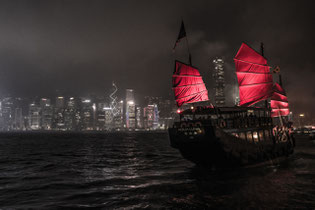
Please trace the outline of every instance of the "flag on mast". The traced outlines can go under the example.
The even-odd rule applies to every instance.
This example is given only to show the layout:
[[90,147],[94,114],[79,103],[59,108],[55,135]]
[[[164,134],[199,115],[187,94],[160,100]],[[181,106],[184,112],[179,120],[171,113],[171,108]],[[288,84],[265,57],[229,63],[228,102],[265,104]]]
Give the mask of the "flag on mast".
[[186,37],[186,33],[183,21],[182,21],[179,34],[178,33],[178,37],[173,48],[173,52],[174,51],[177,45],[181,40],[182,39]]

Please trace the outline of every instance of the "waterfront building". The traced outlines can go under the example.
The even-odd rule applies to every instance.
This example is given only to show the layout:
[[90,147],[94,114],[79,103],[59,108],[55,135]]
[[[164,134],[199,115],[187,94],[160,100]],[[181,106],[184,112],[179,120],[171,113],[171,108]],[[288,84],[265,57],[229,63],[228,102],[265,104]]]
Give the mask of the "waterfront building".
[[130,130],[135,129],[135,116],[135,105],[134,90],[132,89],[126,89],[126,128]]
[[113,126],[113,119],[112,108],[110,107],[105,107],[103,108],[104,116],[104,129],[107,130],[111,130]]
[[142,113],[141,108],[140,106],[136,106],[136,128],[139,129],[143,128],[143,111]]
[[82,99],[81,108],[81,118],[82,130],[93,130],[94,128],[94,107],[92,102],[91,99]]
[[14,117],[13,126],[13,130],[23,130],[24,128],[24,122],[22,112],[22,108],[15,108]]
[[1,100],[0,113],[0,126],[1,130],[8,131],[9,131],[12,129],[13,119],[13,114],[14,108],[13,99],[14,98],[8,97]]
[[41,116],[40,114],[41,110],[40,106],[36,105],[35,103],[31,103],[29,106],[29,129],[34,130],[38,130],[42,127],[40,126],[41,124]]
[[154,105],[149,105],[144,108],[143,112],[144,124],[144,128],[148,130],[153,130],[158,129],[159,123],[159,115],[158,108],[156,104],[152,104]]
[[56,98],[56,108],[59,109],[63,109],[65,104],[65,98],[62,96],[60,96]]
[[70,97],[66,104],[64,111],[64,118],[65,130],[73,131],[74,130],[78,130],[78,124],[76,118],[77,108],[77,102],[74,97]]
[[65,98],[62,96],[58,96],[60,97],[56,97],[56,98],[53,116],[53,128],[56,130],[66,130],[65,125],[64,113],[65,109],[64,110],[65,104]]
[[118,104],[117,102],[116,109],[117,113],[116,114],[113,118],[114,129],[116,130],[120,130],[123,129],[124,121],[123,122],[124,116],[123,117],[124,111],[123,112],[124,107],[124,101],[121,100]]
[[52,107],[50,99],[46,98],[42,98],[40,99],[41,117],[41,129],[46,130],[50,130],[52,129],[53,115],[53,107]]

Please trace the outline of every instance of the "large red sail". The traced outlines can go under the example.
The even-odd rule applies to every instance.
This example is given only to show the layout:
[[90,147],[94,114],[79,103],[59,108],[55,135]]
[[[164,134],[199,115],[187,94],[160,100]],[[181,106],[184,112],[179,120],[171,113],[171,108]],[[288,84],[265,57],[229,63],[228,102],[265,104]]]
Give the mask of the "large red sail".
[[206,88],[202,78],[198,70],[198,69],[180,62],[179,61],[175,61],[175,68],[174,73],[172,78],[173,88],[178,108],[179,107],[183,105],[185,103],[191,103],[210,100],[208,98],[208,92]]
[[273,94],[271,98],[271,105],[272,111],[271,116],[274,117],[285,116],[289,115],[289,106],[286,94],[283,88],[277,83],[276,82],[274,86],[274,90]]
[[254,50],[244,43],[243,42],[237,54],[234,59],[236,67],[236,72],[239,86],[240,106],[249,106],[254,104],[260,101],[268,98],[272,96],[273,90],[273,83],[272,76],[269,69],[270,68],[267,64],[267,60],[262,56]]

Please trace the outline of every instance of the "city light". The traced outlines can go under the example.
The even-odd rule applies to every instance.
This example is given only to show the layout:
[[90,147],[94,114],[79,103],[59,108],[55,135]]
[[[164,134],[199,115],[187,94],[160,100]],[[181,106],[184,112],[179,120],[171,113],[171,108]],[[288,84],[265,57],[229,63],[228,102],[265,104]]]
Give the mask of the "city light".
[[305,115],[306,114],[303,113],[299,114],[299,117],[304,117]]
[[[38,130],[73,131],[86,131],[90,130],[103,131],[119,130],[124,131],[141,131],[164,130],[170,127],[174,119],[172,115],[173,106],[171,100],[158,97],[147,97],[148,101],[144,104],[138,104],[134,96],[135,90],[127,89],[125,99],[119,98],[117,105],[117,112],[113,113],[113,104],[105,96],[82,97],[78,97],[79,100],[75,101],[76,97],[55,96],[55,100],[51,100],[51,98],[45,97],[29,101],[30,100],[17,101],[17,98],[10,98],[4,104],[4,99],[0,100],[0,131],[25,130],[25,131]],[[27,110],[23,111],[23,103]],[[178,113],[184,111],[179,109]]]

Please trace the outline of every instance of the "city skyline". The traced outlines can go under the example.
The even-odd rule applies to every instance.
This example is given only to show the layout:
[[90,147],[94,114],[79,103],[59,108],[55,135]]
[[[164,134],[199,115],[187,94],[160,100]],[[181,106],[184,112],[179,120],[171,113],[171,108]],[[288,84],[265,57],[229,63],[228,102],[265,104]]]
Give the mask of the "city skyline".
[[[135,93],[134,89],[126,89],[124,98],[117,97],[114,92],[107,97],[100,97],[96,96],[92,97],[72,97],[58,96],[53,98],[49,97],[43,97],[35,99],[17,98],[8,97],[4,98],[0,98],[0,131],[32,131],[36,130],[49,131],[116,131],[155,130],[164,130],[168,128],[175,119],[175,104],[172,104],[170,100],[159,97],[145,96],[144,103],[140,104],[134,97]],[[112,86],[116,87],[114,82]]]
[[307,1],[292,2],[282,1],[265,1],[259,2],[245,1],[237,2],[213,1],[205,2],[175,1],[171,2],[161,1],[149,3],[144,1],[133,2],[71,1],[48,1],[42,4],[39,0],[24,1],[9,1],[3,0],[0,7],[2,32],[0,36],[0,95],[28,96],[33,95],[54,95],[56,91],[66,95],[86,94],[90,92],[101,93],[110,87],[111,81],[115,80],[122,90],[132,87],[142,96],[149,95],[157,95],[165,97],[172,97],[171,88],[171,75],[176,57],[187,61],[185,46],[178,46],[174,55],[172,51],[182,17],[185,22],[192,55],[193,64],[199,68],[209,92],[213,95],[213,72],[208,70],[214,57],[223,57],[225,62],[225,73],[227,89],[231,87],[235,78],[235,71],[233,60],[237,50],[244,40],[259,52],[260,42],[265,43],[265,54],[271,67],[280,66],[284,84],[292,110],[296,113],[306,112],[314,116],[313,105],[315,101],[312,79],[314,75],[313,51],[312,47],[314,42],[312,25],[313,13]]

